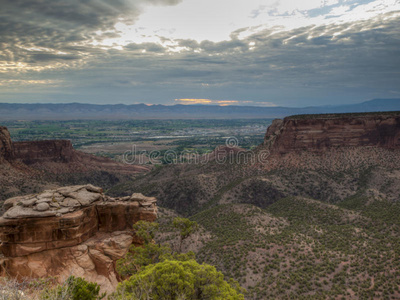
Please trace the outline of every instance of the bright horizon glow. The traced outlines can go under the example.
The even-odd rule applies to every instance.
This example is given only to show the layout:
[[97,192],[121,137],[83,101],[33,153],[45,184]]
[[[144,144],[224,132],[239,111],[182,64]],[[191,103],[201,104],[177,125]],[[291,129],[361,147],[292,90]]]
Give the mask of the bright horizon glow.
[[223,100],[201,99],[193,99],[183,98],[181,99],[175,99],[175,102],[179,104],[187,105],[194,104],[215,105],[223,106],[236,105],[261,106],[270,107],[278,106],[277,105],[271,102],[261,102],[257,101],[241,100]]

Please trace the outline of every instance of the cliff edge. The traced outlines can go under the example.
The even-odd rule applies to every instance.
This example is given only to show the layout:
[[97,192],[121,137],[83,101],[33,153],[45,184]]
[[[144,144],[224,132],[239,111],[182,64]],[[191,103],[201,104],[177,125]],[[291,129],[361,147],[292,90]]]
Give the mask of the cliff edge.
[[142,165],[136,165],[118,162],[105,157],[100,157],[85,153],[74,149],[70,140],[49,140],[33,141],[13,142],[6,127],[0,126],[0,203],[10,197],[22,194],[33,193],[46,189],[64,185],[93,183],[91,184],[100,184],[106,188],[109,188],[117,184],[128,180],[140,173],[148,172],[150,167]]
[[13,144],[8,130],[7,127],[0,126],[0,163],[3,163],[8,160],[13,159],[14,155],[14,153]]
[[112,198],[104,195],[102,189],[91,185],[64,187],[52,190],[47,190],[39,194],[16,197],[6,200],[4,204],[6,211],[0,219],[0,275],[21,278],[27,277],[40,278],[54,276],[61,282],[71,275],[79,276],[100,284],[103,290],[113,290],[117,284],[119,280],[115,267],[116,261],[124,256],[132,244],[138,245],[142,242],[135,237],[132,227],[138,220],[155,221],[157,214],[156,199],[138,194],[121,198]]
[[270,150],[271,154],[276,154],[283,155],[289,153],[305,151],[322,152],[330,148],[353,147],[380,147],[390,149],[400,149],[400,112],[391,112],[389,113],[342,114],[310,115],[304,115],[292,116],[281,119],[274,120],[267,130],[264,140],[264,144]]

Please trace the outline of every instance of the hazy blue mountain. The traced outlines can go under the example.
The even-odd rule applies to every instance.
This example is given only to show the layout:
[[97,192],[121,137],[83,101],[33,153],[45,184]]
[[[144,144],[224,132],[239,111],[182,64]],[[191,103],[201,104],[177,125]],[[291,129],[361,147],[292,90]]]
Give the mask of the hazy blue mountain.
[[375,99],[357,104],[307,107],[270,107],[236,106],[196,105],[175,105],[171,106],[163,105],[154,105],[136,104],[132,105],[116,104],[99,105],[95,104],[72,103],[64,104],[24,104],[0,103],[0,120],[47,120],[96,119],[169,119],[222,118],[281,118],[289,115],[300,114],[336,113],[355,112],[394,111],[400,111],[400,99]]

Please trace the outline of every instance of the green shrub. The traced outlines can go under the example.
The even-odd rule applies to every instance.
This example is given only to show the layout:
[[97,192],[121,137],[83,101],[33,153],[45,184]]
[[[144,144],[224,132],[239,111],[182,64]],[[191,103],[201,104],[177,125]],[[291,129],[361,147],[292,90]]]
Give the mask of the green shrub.
[[184,261],[166,260],[165,261],[147,266],[141,271],[131,277],[118,285],[117,292],[110,297],[116,299],[152,299],[156,300],[181,299],[206,299],[215,300],[219,299],[223,300],[228,299],[244,299],[243,290],[238,283],[233,280],[229,282],[225,281],[222,273],[217,271],[213,266],[205,264],[200,264],[193,260]]
[[100,286],[96,283],[89,282],[82,278],[78,277],[70,276],[63,284],[56,287],[52,289],[47,289],[42,293],[41,299],[58,300],[96,300],[105,298],[105,293],[99,295],[100,290]]

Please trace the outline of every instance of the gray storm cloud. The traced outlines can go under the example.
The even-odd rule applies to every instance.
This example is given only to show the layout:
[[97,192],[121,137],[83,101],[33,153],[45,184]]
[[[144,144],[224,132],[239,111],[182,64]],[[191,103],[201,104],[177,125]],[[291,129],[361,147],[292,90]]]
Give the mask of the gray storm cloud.
[[38,63],[46,61],[78,59],[84,57],[89,53],[96,52],[92,47],[87,48],[88,42],[118,35],[114,33],[106,33],[99,35],[98,32],[112,29],[116,22],[121,21],[133,23],[139,15],[144,5],[175,5],[181,1],[175,0],[90,0],[86,1],[70,0],[66,1],[56,0],[2,0],[1,4],[0,17],[0,60],[5,61]]
[[[270,28],[240,39],[239,35],[245,28],[232,32],[230,40],[218,42],[205,40],[199,42],[192,39],[178,39],[173,46],[166,47],[159,43],[131,43],[119,49],[96,46],[94,41],[119,35],[111,30],[121,19],[133,24],[139,16],[144,5],[175,5],[180,1],[129,1],[2,1],[0,14],[0,102],[26,101],[62,102],[75,101],[105,103],[112,101],[128,103],[135,102],[170,103],[172,98],[249,99],[293,105],[305,104],[321,104],[321,98],[328,104],[337,101],[342,103],[377,97],[398,96],[400,84],[400,38],[399,17],[391,12],[371,19],[337,24],[303,27],[287,31],[273,32]],[[20,68],[8,67],[20,62],[25,66]],[[11,82],[18,82],[18,89]],[[160,36],[161,41],[170,39]],[[36,82],[45,84],[31,86]]]

